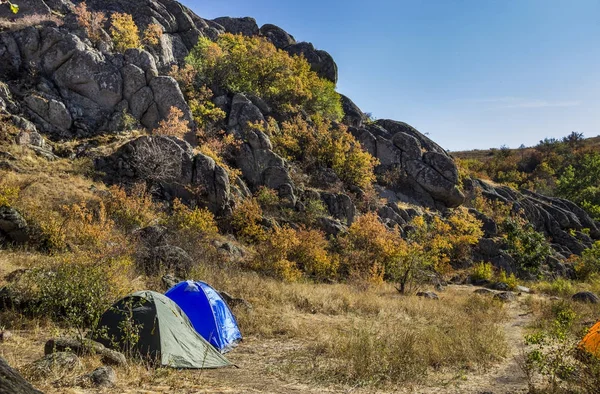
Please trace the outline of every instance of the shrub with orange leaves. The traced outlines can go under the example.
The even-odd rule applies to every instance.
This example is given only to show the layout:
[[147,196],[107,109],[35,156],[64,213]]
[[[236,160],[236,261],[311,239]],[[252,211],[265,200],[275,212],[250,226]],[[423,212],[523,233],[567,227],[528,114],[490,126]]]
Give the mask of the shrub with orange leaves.
[[160,135],[172,136],[182,138],[190,131],[189,121],[185,119],[182,110],[174,106],[172,106],[169,111],[167,118],[160,121],[158,126],[153,132]]
[[88,10],[85,0],[74,7],[73,11],[76,16],[78,23],[86,32],[89,38],[93,43],[97,44],[103,40],[102,29],[107,19],[105,14],[102,12],[93,12]]
[[163,35],[163,29],[161,25],[154,23],[150,23],[146,28],[143,35],[142,42],[146,45],[155,46],[159,44],[161,39]]

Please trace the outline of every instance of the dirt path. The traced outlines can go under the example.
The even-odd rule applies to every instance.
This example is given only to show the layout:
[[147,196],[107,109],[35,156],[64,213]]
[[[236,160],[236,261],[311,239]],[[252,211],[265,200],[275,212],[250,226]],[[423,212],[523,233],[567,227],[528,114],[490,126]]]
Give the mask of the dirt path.
[[[421,388],[414,391],[423,394],[443,393],[456,394],[504,394],[527,393],[528,389],[526,377],[520,366],[523,356],[522,356],[525,328],[533,321],[534,317],[521,300],[517,300],[504,305],[508,315],[503,327],[508,348],[507,356],[504,361],[485,371],[452,378],[441,387]],[[473,292],[476,288],[469,286],[455,286],[462,291]]]

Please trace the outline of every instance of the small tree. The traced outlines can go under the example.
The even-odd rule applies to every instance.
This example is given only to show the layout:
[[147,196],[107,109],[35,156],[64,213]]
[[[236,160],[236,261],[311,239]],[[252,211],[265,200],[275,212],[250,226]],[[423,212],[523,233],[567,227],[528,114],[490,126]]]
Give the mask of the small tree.
[[122,13],[114,13],[111,17],[111,23],[110,34],[115,45],[115,49],[120,52],[124,52],[126,49],[133,48],[141,48],[141,43],[139,35],[139,30],[132,17],[130,14]]
[[167,118],[160,121],[158,126],[153,132],[160,135],[172,136],[182,138],[190,131],[189,125],[189,121],[186,120],[182,111],[174,106],[170,108]]
[[88,10],[86,2],[85,1],[75,6],[74,11],[79,25],[85,30],[88,37],[93,43],[97,44],[102,41],[103,37],[102,32],[103,26],[107,19],[105,14],[102,12],[92,12]]

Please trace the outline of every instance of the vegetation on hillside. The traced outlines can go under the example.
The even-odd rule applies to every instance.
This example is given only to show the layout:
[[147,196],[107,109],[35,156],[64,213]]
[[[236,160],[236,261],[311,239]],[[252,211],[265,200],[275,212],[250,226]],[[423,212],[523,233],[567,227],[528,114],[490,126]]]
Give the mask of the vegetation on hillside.
[[464,175],[479,177],[518,188],[524,188],[550,196],[562,197],[573,201],[578,204],[597,220],[600,220],[600,148],[597,143],[597,139],[585,140],[582,134],[574,132],[561,139],[543,139],[536,147],[512,150],[505,147],[488,151],[458,152],[454,153]]

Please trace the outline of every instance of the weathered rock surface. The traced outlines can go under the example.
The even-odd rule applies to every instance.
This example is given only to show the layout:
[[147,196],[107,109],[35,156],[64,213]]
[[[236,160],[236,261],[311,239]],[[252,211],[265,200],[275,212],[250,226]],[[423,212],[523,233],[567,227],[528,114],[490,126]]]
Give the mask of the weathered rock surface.
[[[209,157],[201,154],[195,155],[190,145],[184,141],[173,137],[145,136],[128,142],[110,156],[98,158],[95,164],[97,169],[105,174],[105,179],[108,183],[131,184],[141,181],[145,181],[159,188],[162,196],[168,199],[180,198],[184,202],[191,202],[206,206],[213,212],[217,214],[223,214],[229,212],[231,200],[229,178],[226,171]],[[189,189],[199,189],[200,193],[191,193]]]
[[212,21],[222,26],[225,32],[233,34],[240,34],[251,37],[259,34],[259,29],[255,19],[250,17],[239,18],[225,17],[220,17],[212,20]]
[[[395,184],[387,186],[388,202],[401,201],[441,209],[458,207],[464,202],[465,197],[458,187],[458,169],[450,156],[440,147],[428,138],[406,123],[389,120],[378,120],[375,125],[357,126],[350,127],[350,131],[356,136],[365,150],[378,159],[380,164],[376,170],[379,174],[392,173],[397,174]],[[355,114],[344,120],[349,124],[360,125],[360,110],[354,109],[347,102],[345,106],[351,109],[350,114]]]
[[25,243],[29,239],[28,232],[28,227],[27,223],[20,213],[14,208],[6,206],[0,206],[0,243],[3,238],[12,243],[20,244]]
[[593,293],[592,292],[584,291],[585,292],[580,292],[575,294],[572,296],[572,300],[577,302],[586,303],[596,304],[600,303],[600,297]]
[[337,83],[338,75],[338,67],[334,60],[328,52],[321,50],[316,50],[312,43],[300,42],[301,43],[293,44],[283,49],[292,55],[304,56],[310,65],[312,70],[316,72],[319,76],[328,80],[334,83]]
[[[600,239],[600,231],[595,223],[584,210],[567,200],[545,196],[525,190],[519,192],[506,186],[494,186],[484,181],[476,179],[465,183],[465,191],[479,190],[484,197],[493,201],[498,201],[512,206],[513,212],[523,212],[524,217],[532,224],[535,229],[551,239],[554,250],[564,256],[575,254],[579,255],[584,250],[590,247],[594,241]],[[490,223],[488,230],[489,233],[493,229]]]
[[273,45],[279,49],[283,49],[287,48],[292,45],[296,44],[294,37],[279,27],[271,24],[264,24],[260,29],[260,34],[270,41]]
[[6,361],[0,356],[0,394],[42,394],[42,392],[37,390],[20,375],[17,371],[10,367]]
[[82,364],[78,356],[73,353],[67,352],[55,352],[47,355],[35,361],[26,368],[31,372],[31,374],[40,378],[46,377],[53,373],[71,371],[81,368]]
[[268,136],[261,131],[249,126],[251,124],[266,125],[266,120],[258,107],[245,95],[238,94],[232,99],[231,110],[228,120],[228,131],[242,141],[236,160],[238,166],[251,189],[255,189],[261,185],[281,192],[283,188],[285,192],[293,191],[293,183],[288,172],[288,166],[284,159],[272,151],[272,145]]
[[109,366],[103,366],[96,369],[90,373],[82,376],[80,379],[81,383],[91,385],[95,387],[109,388],[115,386],[117,379],[117,375],[113,368]]

